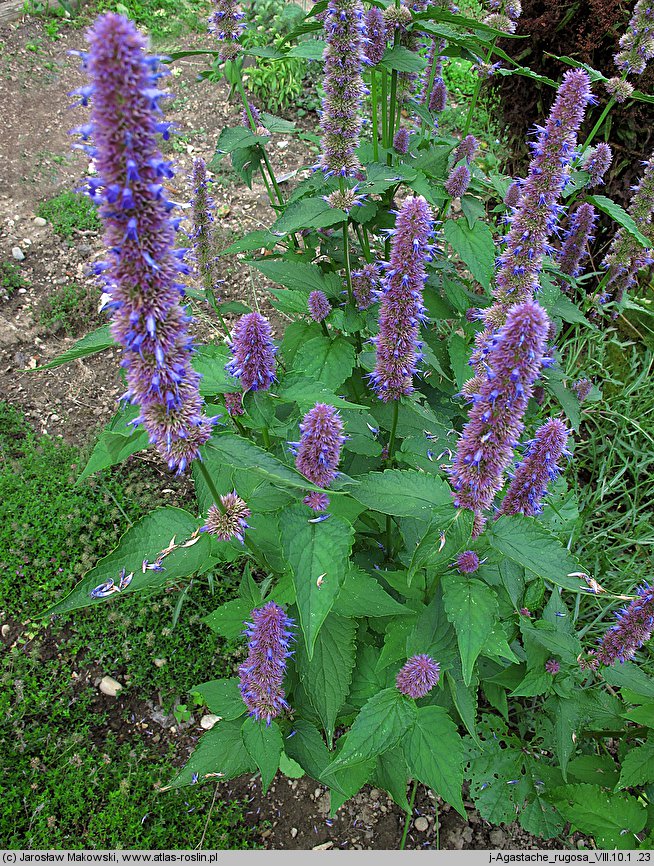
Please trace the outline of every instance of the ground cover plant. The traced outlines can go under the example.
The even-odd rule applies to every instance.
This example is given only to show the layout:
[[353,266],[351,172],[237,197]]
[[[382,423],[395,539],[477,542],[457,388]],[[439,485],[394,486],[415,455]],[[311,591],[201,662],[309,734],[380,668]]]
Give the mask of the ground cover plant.
[[[614,101],[649,98],[630,84],[651,57],[650,8],[639,2],[615,60],[620,74],[570,64],[537,125],[525,178],[506,178],[484,159],[470,130],[485,79],[491,74],[531,76],[496,44],[514,31],[520,5],[503,3],[480,22],[443,5],[362,4],[357,0],[319,2],[281,45],[247,47],[241,8],[221,0],[212,16],[213,64],[208,76],[224,75],[243,105],[243,123],[220,134],[212,167],[228,158],[245,183],[262,176],[274,211],[271,226],[241,237],[222,254],[242,256],[276,286],[269,291],[285,329],[277,342],[254,297],[251,310],[221,302],[211,244],[213,203],[202,160],[194,165],[194,258],[201,289],[190,293],[210,305],[227,341],[192,348],[184,299],[185,250],[175,245],[174,205],[167,199],[173,168],[159,150],[171,131],[162,114],[164,60],[145,54],[145,41],[128,18],[110,13],[95,21],[82,62],[90,83],[78,91],[91,122],[78,131],[95,170],[88,184],[104,224],[109,259],[101,266],[112,324],[82,340],[62,362],[120,344],[126,381],[125,404],[90,455],[84,478],[152,445],[171,471],[193,476],[199,511],[164,506],[143,517],[49,614],[105,605],[247,560],[239,594],[205,618],[216,634],[234,641],[245,631],[248,655],[235,676],[188,685],[220,719],[170,786],[177,789],[258,771],[265,792],[277,772],[306,775],[330,788],[332,814],[370,780],[409,813],[418,781],[463,813],[463,785],[482,816],[494,824],[515,820],[541,840],[559,836],[568,825],[604,848],[651,848],[654,687],[647,647],[654,621],[654,590],[648,581],[604,585],[612,569],[583,559],[592,548],[576,518],[593,500],[560,475],[573,454],[584,407],[597,398],[596,386],[576,368],[594,372],[598,351],[626,310],[648,315],[636,292],[638,274],[651,264],[654,162],[646,161],[627,211],[597,190],[613,156],[608,144],[594,139]],[[302,57],[324,63],[320,161],[286,198],[267,147],[277,133],[294,134],[295,127],[251,101],[243,83],[244,60],[262,55],[270,62]],[[474,61],[479,77],[457,135],[437,125],[448,99],[443,71],[452,56]],[[602,269],[583,274],[586,250],[599,210],[615,222],[616,230]],[[601,475],[613,456],[594,456],[582,438],[586,473]],[[635,544],[617,519],[611,537]],[[629,396],[623,368],[615,389]]]

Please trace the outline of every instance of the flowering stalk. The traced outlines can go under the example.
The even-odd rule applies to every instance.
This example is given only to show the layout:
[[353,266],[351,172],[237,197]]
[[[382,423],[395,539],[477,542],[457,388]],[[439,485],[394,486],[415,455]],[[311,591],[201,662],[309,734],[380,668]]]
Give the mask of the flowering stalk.
[[327,45],[324,54],[325,63],[323,111],[321,119],[322,139],[322,156],[318,166],[328,175],[337,175],[341,177],[356,177],[361,169],[356,155],[361,127],[360,109],[363,93],[362,70],[364,54],[363,23],[363,10],[360,0],[330,0],[324,24]]
[[376,265],[372,263],[368,263],[359,270],[352,272],[352,279],[353,293],[358,309],[363,311],[369,308],[374,303],[379,287],[379,275]]
[[614,57],[615,64],[624,74],[642,74],[645,70],[648,61],[654,57],[654,8],[649,0],[637,0],[627,31],[621,38],[619,44],[621,50]]
[[654,629],[654,585],[645,584],[637,589],[637,596],[626,608],[622,608],[616,615],[617,622],[605,634],[599,643],[599,648],[591,653],[591,667],[597,668],[599,664],[609,666],[618,661],[623,663],[634,658],[636,652],[643,644],[649,640]]
[[[573,214],[560,251],[558,255],[559,269],[565,274],[575,278],[580,272],[582,262],[587,250],[587,244],[592,238],[592,233],[597,217],[594,207],[588,203],[582,203]],[[561,280],[561,287],[567,290],[569,286],[565,280]]]
[[378,335],[373,341],[376,346],[376,366],[370,378],[378,397],[386,403],[413,392],[413,378],[420,355],[419,327],[424,318],[422,291],[426,276],[425,264],[431,257],[432,247],[430,243],[433,221],[429,206],[422,196],[406,199],[397,216],[396,226],[392,233],[390,260],[382,284]]
[[244,663],[239,667],[240,691],[250,715],[258,721],[265,720],[267,727],[277,716],[290,708],[285,698],[283,683],[287,660],[293,653],[289,648],[293,637],[293,628],[294,622],[279,605],[272,601],[251,612],[252,622],[246,624],[245,633],[248,637],[248,655]]
[[215,10],[209,20],[209,31],[215,35],[220,45],[220,61],[234,61],[241,50],[240,37],[245,27],[243,23],[244,15],[238,3],[233,0],[214,0]]
[[[296,469],[316,486],[327,488],[338,474],[337,469],[341,454],[342,446],[346,438],[343,434],[343,423],[339,413],[335,408],[326,404],[317,403],[304,417],[300,425],[301,438],[299,442],[288,443],[296,456]],[[317,498],[313,492],[304,499],[305,503],[315,510],[324,511],[329,503],[328,497],[323,494]]]
[[589,173],[588,187],[592,187],[604,183],[604,176],[611,164],[613,156],[612,151],[609,145],[602,142],[588,152],[581,166],[583,170]]
[[456,566],[459,572],[465,574],[474,573],[479,569],[480,561],[477,553],[471,550],[467,550],[458,555],[456,561]]
[[566,448],[569,432],[564,423],[557,419],[551,419],[538,428],[533,439],[529,442],[522,461],[517,468],[503,500],[499,513],[504,515],[519,514],[533,516],[542,512],[542,500],[546,494],[549,482],[556,479],[560,473],[559,463],[562,456],[569,454]]
[[245,502],[234,492],[219,497],[220,506],[214,503],[210,506],[206,520],[201,530],[217,537],[221,541],[228,541],[235,538],[244,544],[244,531],[248,528],[247,519],[251,514]]
[[[181,261],[184,251],[174,249],[175,222],[168,215],[173,206],[164,196],[164,181],[173,174],[170,164],[162,157],[155,138],[158,131],[168,135],[168,125],[159,121],[159,100],[165,95],[157,89],[160,59],[145,54],[147,43],[127,18],[111,13],[98,18],[89,33],[90,54],[81,56],[92,83],[79,91],[85,104],[92,96],[91,129],[94,145],[91,151],[99,176],[90,182],[91,195],[100,200],[100,214],[105,226],[105,242],[112,255],[104,270],[112,299],[112,335],[121,346],[128,387],[126,397],[141,408],[135,423],[142,423],[159,453],[178,474],[185,470],[211,435],[213,422],[202,414],[202,400],[198,391],[199,376],[191,367],[192,344],[187,329],[189,318],[180,302],[185,289],[177,280],[178,272],[187,272]],[[80,130],[83,137],[88,137],[89,129]]]
[[234,376],[240,378],[244,390],[267,390],[275,379],[275,357],[276,349],[272,341],[270,322],[258,312],[252,312],[241,317],[234,329],[231,342],[232,360],[226,364],[226,370]]
[[483,512],[491,506],[495,495],[502,487],[503,475],[511,460],[513,452],[523,428],[523,418],[533,386],[542,366],[549,325],[547,314],[536,302],[529,301],[511,308],[504,325],[493,339],[487,358],[487,374],[470,410],[469,419],[463,430],[450,474],[455,493],[455,505],[472,510],[476,518],[475,534],[479,533],[483,524]]
[[427,654],[419,654],[411,657],[399,671],[396,678],[396,688],[403,694],[414,699],[424,698],[439,681],[440,677],[440,665]]

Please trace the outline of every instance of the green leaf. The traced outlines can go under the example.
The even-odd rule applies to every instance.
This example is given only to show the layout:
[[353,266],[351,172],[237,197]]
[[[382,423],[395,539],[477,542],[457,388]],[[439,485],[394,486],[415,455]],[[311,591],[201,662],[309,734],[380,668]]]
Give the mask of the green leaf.
[[448,351],[450,359],[450,365],[459,391],[466,380],[471,377],[471,368],[468,363],[470,352],[468,345],[462,335],[455,332],[451,334],[448,343]]
[[633,708],[624,714],[624,718],[635,723],[636,724],[654,728],[654,703],[651,702],[644,705]]
[[337,770],[326,776],[326,782],[330,787],[330,816],[334,817],[339,808],[349,799],[355,795],[369,780],[375,768],[375,761],[371,760],[352,765],[341,770]]
[[110,332],[110,326],[107,324],[87,335],[78,341],[69,349],[53,360],[41,366],[34,368],[36,371],[52,369],[77,359],[101,352],[116,345],[116,344]]
[[263,248],[268,249],[273,249],[280,239],[267,230],[261,230],[257,229],[247,233],[239,240],[231,244],[220,253],[220,256],[230,255],[241,252],[247,252],[259,250]]
[[494,592],[485,584],[475,579],[467,579],[458,574],[444,576],[442,580],[444,603],[448,618],[453,624],[456,632],[461,658],[464,682],[466,686],[471,683],[474,665],[477,658],[493,629],[499,615],[497,599]]
[[329,297],[337,297],[340,293],[342,287],[340,278],[335,273],[325,273],[316,265],[285,260],[264,260],[252,262],[253,265],[272,281],[293,290],[301,291],[307,299],[312,290],[321,290]]
[[267,142],[269,140],[267,136],[260,136],[256,135],[249,129],[243,126],[232,128],[224,128],[221,132],[217,143],[216,150],[216,155],[229,154],[236,150],[250,147],[254,145]]
[[647,811],[635,798],[628,795],[606,793],[597,786],[588,784],[579,784],[558,788],[553,792],[554,802],[563,817],[572,824],[573,828],[585,834],[594,836],[599,846],[603,848],[634,849],[638,846],[638,840],[635,835],[643,830],[647,820]]
[[457,731],[457,727],[443,707],[427,706],[418,709],[415,725],[405,738],[403,744],[406,761],[412,776],[430,788],[454,807],[462,816],[466,815],[461,796],[463,777],[464,751],[462,741]]
[[374,773],[374,781],[378,786],[387,791],[396,804],[408,815],[411,811],[407,798],[407,786],[409,778],[409,771],[400,745],[378,756]]
[[321,335],[310,340],[300,348],[295,358],[294,367],[296,371],[301,371],[315,380],[324,384],[328,389],[337,389],[350,376],[355,363],[355,353],[354,348],[343,336],[332,339]]
[[305,373],[286,375],[276,390],[276,395],[287,402],[296,402],[301,410],[307,410],[319,402],[326,403],[337,408],[365,408],[361,405],[351,402],[336,395],[327,387],[314,379],[309,378]]
[[392,616],[398,614],[410,614],[411,610],[397,601],[382,588],[375,578],[357,567],[352,567],[346,576],[334,605],[334,613],[350,617],[371,617]]
[[[67,596],[45,612],[44,616],[62,613],[96,604],[102,604],[117,596],[162,586],[171,581],[187,578],[204,570],[216,561],[210,554],[210,538],[202,534],[193,546],[177,549],[164,559],[165,571],[143,570],[142,566],[144,559],[151,563],[167,548],[174,536],[178,544],[188,539],[199,529],[200,521],[185,510],[173,507],[163,507],[154,510],[128,529],[120,540],[118,546],[85,575]],[[133,575],[131,582],[122,592],[114,592],[106,598],[91,598],[91,590],[109,580],[118,585],[122,568]]]
[[605,681],[610,685],[627,688],[639,695],[649,698],[654,698],[654,678],[650,677],[640,668],[636,665],[630,662],[621,663],[617,661],[612,667],[606,667],[601,669],[601,674]]
[[238,678],[232,677],[206,682],[194,687],[191,691],[200,695],[210,712],[220,716],[224,720],[231,720],[240,717],[247,709],[240,692]]
[[263,793],[265,795],[279,767],[280,756],[283,748],[282,736],[278,725],[274,721],[268,725],[263,721],[257,721],[253,718],[247,718],[243,724],[241,732],[246,751],[257,766],[261,773]]
[[202,621],[218,634],[227,640],[238,638],[243,634],[245,622],[249,619],[252,608],[248,601],[238,598],[225,603],[211,613],[204,617]]
[[246,466],[252,471],[277,486],[295,488],[305,490],[318,489],[301,475],[268,452],[251,442],[231,433],[215,435],[205,449],[208,455],[213,452],[231,466],[238,468]]
[[492,548],[502,555],[539,576],[557,585],[574,592],[587,592],[586,586],[581,578],[568,577],[569,573],[582,571],[577,561],[554,535],[540,525],[532,518],[519,515],[501,516],[487,526],[484,536]]
[[126,433],[104,430],[101,434],[84,469],[76,480],[77,485],[96,472],[120,463],[132,454],[147,448],[149,444],[148,434],[143,427],[136,429],[130,428]]
[[387,69],[408,73],[413,73],[422,71],[426,67],[426,62],[415,52],[411,51],[403,46],[397,45],[387,49],[379,65]]
[[360,484],[351,492],[355,499],[374,511],[401,517],[413,517],[429,520],[434,509],[451,501],[451,493],[446,483],[439,478],[414,470],[403,470],[393,469],[382,472],[372,472],[363,477]]
[[471,229],[466,221],[460,219],[454,220],[450,219],[445,222],[444,233],[447,241],[459,256],[473,276],[488,291],[493,276],[496,252],[492,232],[486,223],[477,221]]
[[315,643],[313,657],[309,659],[302,643],[296,649],[298,673],[310,702],[320,717],[329,742],[333,740],[335,721],[349,690],[356,653],[355,646],[356,624],[354,620],[331,613],[326,617]]
[[606,755],[581,755],[569,762],[568,769],[569,775],[577,781],[600,785],[605,788],[613,788],[617,785],[619,778],[619,770],[611,757]]
[[289,758],[283,751],[280,756],[279,767],[281,773],[288,778],[293,779],[298,779],[305,776],[305,772],[299,764],[291,758]]
[[303,719],[297,719],[293,724],[293,736],[285,739],[285,751],[288,756],[298,763],[311,778],[318,780],[330,762],[330,754],[317,728],[309,722]]
[[255,770],[256,765],[245,748],[241,734],[242,723],[239,718],[231,721],[224,720],[218,723],[200,739],[200,743],[183,769],[164,790],[193,784],[196,779],[200,782],[205,781],[228,780]]
[[442,574],[454,560],[457,554],[469,546],[472,531],[473,515],[468,509],[460,509],[453,512],[450,503],[434,512],[429,527],[413,553],[408,571],[409,585],[420,568],[426,568],[432,576]]
[[652,248],[652,243],[639,229],[632,217],[617,203],[605,196],[599,195],[591,195],[586,197],[588,201],[610,217],[629,233],[636,241],[644,247],[648,248]]
[[209,396],[242,391],[240,381],[226,372],[225,367],[231,356],[228,346],[210,344],[198,347],[193,359],[193,367],[202,377],[200,381],[200,393],[204,396]]
[[299,57],[311,60],[322,60],[326,43],[320,40],[314,39],[303,41],[292,47],[288,52],[287,57]]
[[629,751],[622,760],[622,767],[617,789],[642,786],[654,782],[654,737],[650,736],[646,743]]
[[284,212],[272,226],[271,231],[276,233],[285,235],[293,232],[310,228],[323,228],[344,222],[347,218],[345,212],[333,207],[321,197],[307,197],[288,205]]
[[552,721],[554,733],[554,748],[564,780],[567,781],[567,769],[569,760],[576,750],[575,741],[579,730],[582,711],[582,707],[575,697],[564,699],[558,696],[552,696],[546,701],[545,708]]
[[414,723],[417,715],[416,703],[403,695],[395,688],[388,688],[371,697],[362,708],[349,731],[341,752],[332,764],[330,770],[364,762],[376,757],[402,741]]
[[305,639],[309,660],[313,655],[314,645],[322,624],[332,608],[348,569],[348,560],[354,534],[351,525],[339,517],[333,516],[327,521],[316,524],[308,522],[306,506],[298,505],[285,510],[280,518],[281,538],[284,555],[292,571],[301,626]]

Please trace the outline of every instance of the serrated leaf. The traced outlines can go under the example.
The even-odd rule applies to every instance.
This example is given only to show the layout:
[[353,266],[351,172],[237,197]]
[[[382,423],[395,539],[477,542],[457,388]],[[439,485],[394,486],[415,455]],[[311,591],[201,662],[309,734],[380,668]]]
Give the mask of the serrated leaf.
[[517,515],[503,516],[489,524],[485,531],[484,536],[493,549],[537,575],[557,585],[574,592],[585,592],[586,588],[583,579],[568,577],[570,573],[583,571],[577,561],[554,535],[537,523],[533,518]]
[[654,737],[650,737],[646,743],[638,747],[632,749],[623,757],[620,778],[617,787],[619,789],[644,785],[654,782]]
[[256,765],[246,750],[241,736],[242,720],[237,719],[229,721],[225,720],[218,723],[201,738],[199,744],[182,770],[166,788],[176,788],[192,784],[195,782],[228,780],[255,770]]
[[308,699],[320,717],[329,742],[333,740],[335,721],[349,690],[356,653],[355,646],[356,624],[354,620],[331,613],[326,618],[316,640],[312,659],[308,658],[304,645],[300,644],[296,650],[298,673]]
[[97,441],[86,465],[76,480],[77,485],[94,473],[118,464],[131,455],[145,449],[149,446],[149,439],[147,431],[140,427],[135,430],[131,428],[124,433],[107,430],[103,431]]
[[370,760],[352,765],[340,770],[336,770],[326,777],[326,782],[330,787],[330,816],[333,818],[341,806],[358,792],[369,780],[375,768],[375,760]]
[[569,775],[577,781],[600,785],[605,788],[614,788],[619,780],[619,769],[610,756],[604,755],[581,755],[570,761],[568,768]]
[[334,605],[334,613],[350,617],[377,617],[410,614],[412,611],[397,601],[382,588],[375,578],[357,567],[352,567],[348,572]]
[[632,217],[618,204],[606,196],[598,195],[591,195],[586,197],[588,201],[610,217],[629,233],[639,244],[646,248],[652,248],[652,243],[639,229]]
[[330,754],[317,728],[309,722],[303,719],[297,719],[293,725],[293,729],[285,741],[285,751],[288,756],[298,763],[309,776],[317,781],[330,763]]
[[546,702],[545,709],[552,720],[554,736],[554,748],[564,780],[567,781],[567,771],[568,763],[576,748],[575,742],[579,727],[582,714],[582,708],[579,702],[573,697],[569,699],[564,699],[558,696],[552,696]]
[[300,230],[311,228],[323,228],[344,222],[347,218],[346,212],[332,207],[322,196],[303,198],[287,206],[284,212],[272,226],[271,231],[276,233],[285,235]]
[[220,134],[216,147],[216,154],[218,155],[231,153],[235,151],[263,143],[268,142],[268,137],[256,135],[249,129],[244,126],[230,128],[223,128]]
[[238,598],[225,603],[211,613],[204,617],[202,621],[206,624],[215,632],[226,639],[234,639],[241,636],[244,630],[244,623],[249,619],[252,608],[248,601]]
[[418,709],[415,724],[403,742],[405,758],[412,776],[430,788],[449,803],[465,818],[465,813],[461,795],[463,780],[464,748],[455,724],[443,707],[427,706]]
[[360,711],[348,733],[345,743],[340,753],[331,766],[332,771],[372,759],[398,744],[406,735],[416,720],[417,712],[415,702],[401,694],[395,687],[383,690],[369,699]]
[[288,757],[285,752],[282,752],[280,756],[279,767],[281,773],[288,778],[293,779],[298,779],[305,776],[305,772],[299,764],[291,758]]
[[649,703],[633,708],[624,714],[624,718],[635,723],[636,724],[654,728],[654,703]]
[[280,519],[281,539],[285,557],[292,571],[300,620],[309,659],[313,656],[314,645],[322,624],[332,608],[349,567],[348,562],[354,533],[351,525],[341,518],[333,515],[328,521],[317,524],[308,522],[306,506],[298,505],[285,510]]
[[490,286],[494,271],[496,251],[492,232],[486,223],[478,221],[470,228],[466,221],[449,219],[445,222],[444,234],[447,241],[459,256],[475,279],[487,290]]
[[351,374],[355,363],[355,353],[354,348],[345,338],[339,337],[333,340],[323,335],[310,340],[300,348],[295,358],[294,367],[296,371],[302,371],[313,379],[322,383],[328,388],[337,390]]
[[[165,558],[165,567],[164,571],[147,570],[143,572],[142,564],[145,558],[152,563],[162,550],[166,549],[174,536],[178,542],[187,540],[200,527],[200,521],[185,510],[173,507],[163,507],[154,510],[128,529],[121,538],[117,547],[89,570],[68,595],[45,612],[44,616],[62,613],[96,604],[105,604],[108,600],[127,593],[131,593],[166,585],[169,581],[187,577],[204,570],[217,560],[210,554],[210,538],[203,534],[197,543],[189,547],[176,550]],[[106,598],[91,598],[91,590],[109,580],[118,585],[122,568],[133,575],[131,582],[122,592],[114,592]]]
[[409,585],[418,570],[422,568],[428,568],[430,576],[440,575],[453,562],[457,554],[467,548],[471,539],[473,516],[468,509],[460,509],[453,512],[449,504],[439,509],[434,511],[429,527],[413,553],[408,571]]
[[289,289],[301,291],[307,299],[312,290],[322,290],[329,298],[338,296],[342,288],[341,280],[335,273],[324,273],[318,266],[302,262],[289,261],[285,260],[264,260],[252,262],[251,264],[271,280]]
[[252,472],[278,486],[305,490],[318,489],[292,468],[283,463],[267,451],[247,440],[230,433],[225,433],[214,437],[206,447],[206,453],[213,452],[221,457],[226,464],[237,468],[247,466]]
[[396,804],[406,813],[410,814],[410,809],[407,798],[407,786],[409,778],[409,771],[400,745],[377,756],[376,765],[373,777],[376,785],[387,791]]
[[555,804],[564,818],[572,824],[574,828],[585,834],[594,836],[599,846],[605,848],[634,849],[639,844],[635,834],[642,832],[647,820],[647,810],[632,796],[620,794],[612,794],[602,791],[598,786],[587,784],[578,784],[556,789],[553,795]]
[[273,249],[280,239],[267,230],[254,230],[247,233],[239,240],[231,244],[220,253],[220,256],[230,255],[241,252],[246,252],[259,250],[263,248],[268,249]]
[[529,833],[539,838],[550,839],[559,835],[563,831],[564,823],[558,810],[544,798],[537,794],[531,802],[526,803],[520,812],[519,817],[520,825]]
[[203,396],[209,396],[242,391],[240,381],[226,372],[225,366],[231,358],[231,354],[227,346],[210,344],[199,347],[193,357],[193,367],[202,377],[199,384],[200,392]]
[[246,712],[246,706],[243,701],[239,687],[239,678],[234,677],[220,679],[203,683],[194,687],[190,692],[199,694],[210,711],[225,720],[230,720],[238,718]]
[[114,340],[110,332],[110,326],[107,324],[89,334],[77,341],[74,345],[59,356],[51,361],[33,369],[36,371],[52,369],[75,360],[100,352],[117,345]]
[[320,401],[336,408],[365,408],[361,405],[351,402],[336,395],[328,387],[303,373],[286,375],[279,386],[275,390],[276,395],[287,402],[296,402],[302,411],[306,411]]
[[326,44],[322,40],[313,39],[300,42],[296,45],[292,46],[287,55],[289,57],[298,57],[313,60],[322,60]]
[[487,585],[476,579],[467,579],[458,574],[444,576],[442,580],[444,605],[448,618],[454,626],[461,656],[463,678],[466,685],[471,683],[474,665],[476,660],[498,619],[499,611],[496,595]]
[[640,668],[636,665],[630,662],[621,663],[616,661],[613,666],[602,668],[601,673],[605,681],[611,685],[615,686],[628,688],[639,695],[650,698],[654,698],[654,678],[650,677]]
[[426,62],[415,52],[410,50],[403,46],[397,45],[387,49],[379,65],[387,69],[396,70],[399,72],[410,73],[420,72],[425,68]]
[[278,725],[274,721],[268,725],[263,721],[258,721],[253,718],[247,718],[242,726],[241,733],[246,750],[261,772],[263,793],[265,795],[279,767],[279,761],[283,746],[282,736]]
[[375,511],[400,517],[414,517],[429,520],[433,510],[451,501],[451,493],[446,483],[439,478],[418,471],[393,469],[382,472],[372,472],[363,477],[360,484],[351,492],[355,499]]

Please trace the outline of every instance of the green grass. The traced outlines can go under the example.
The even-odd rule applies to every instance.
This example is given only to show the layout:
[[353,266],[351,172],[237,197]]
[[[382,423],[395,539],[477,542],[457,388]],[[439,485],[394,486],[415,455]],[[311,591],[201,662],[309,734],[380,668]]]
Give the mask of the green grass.
[[206,32],[208,18],[211,12],[211,3],[207,0],[99,0],[94,9],[94,13],[111,11],[125,14],[140,27],[146,30],[154,41],[172,40],[188,32]]
[[52,293],[44,302],[39,311],[38,318],[40,324],[55,332],[76,336],[98,326],[98,306],[100,295],[96,287],[82,286],[72,283],[63,286]]
[[[179,763],[185,759],[184,743],[150,723],[149,734],[133,723],[150,714],[148,700],[170,714],[196,684],[233,673],[243,653],[242,645],[226,646],[202,623],[201,618],[234,594],[239,574],[228,572],[215,576],[213,594],[205,582],[196,582],[184,596],[184,608],[179,616],[180,589],[149,596],[139,594],[48,621],[30,621],[0,663],[0,765],[11,770],[12,783],[0,799],[0,837],[8,847],[57,848],[98,847],[184,848],[198,844],[210,810],[213,787],[159,794],[156,789],[174,776],[173,758]],[[70,590],[85,571],[114,547],[127,526],[161,501],[160,487],[175,490],[165,501],[189,506],[187,494],[177,482],[133,463],[76,487],[72,483],[85,458],[78,449],[34,434],[17,411],[0,402],[0,607],[2,622],[17,625],[35,617]],[[203,845],[216,848],[253,847],[253,839],[243,820],[243,803],[216,801]],[[100,697],[92,679],[108,674],[125,685],[123,695],[134,703],[123,717],[107,714],[107,702]]]
[[7,261],[5,262],[0,262],[0,294],[10,298],[21,288],[26,287],[28,284],[22,276],[20,268],[16,263]]
[[101,222],[97,213],[97,207],[86,195],[69,191],[65,191],[48,201],[41,203],[37,208],[37,215],[47,220],[51,225],[56,234],[65,239],[71,239],[75,234],[74,230],[99,232],[101,228]]

